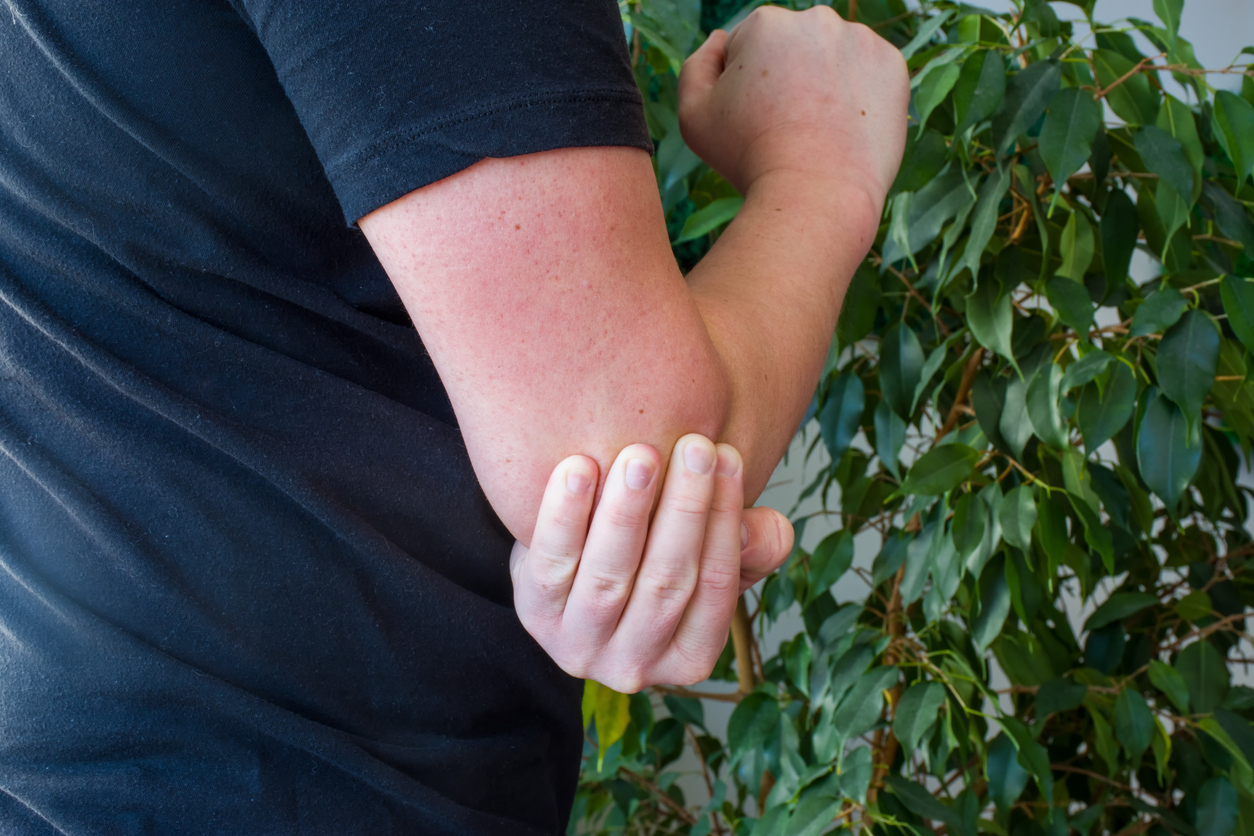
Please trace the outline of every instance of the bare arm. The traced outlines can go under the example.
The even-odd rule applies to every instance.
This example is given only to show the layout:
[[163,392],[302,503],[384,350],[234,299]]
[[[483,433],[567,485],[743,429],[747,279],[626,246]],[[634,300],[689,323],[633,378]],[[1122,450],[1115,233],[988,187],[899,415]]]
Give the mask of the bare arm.
[[[677,438],[689,431],[729,442],[745,457],[745,499],[756,499],[792,435],[815,383],[847,280],[870,244],[885,191],[898,162],[905,129],[905,73],[894,50],[863,28],[845,24],[826,9],[805,19],[827,33],[798,51],[797,18],[754,14],[723,51],[721,35],[691,60],[680,99],[688,143],[746,193],[745,209],[686,283],[673,261],[650,163],[643,151],[621,148],[565,149],[503,160],[487,160],[363,217],[360,224],[396,285],[447,387],[480,482],[493,506],[518,540],[529,544],[545,485],[556,463],[574,453],[590,456],[604,477],[619,450],[640,441],[668,456]],[[852,49],[885,73],[879,89],[864,89],[846,79],[831,54]],[[731,72],[740,59],[757,71],[757,61],[775,62],[775,76]],[[869,113],[866,121],[846,125],[855,109]],[[849,148],[838,150],[844,130]]]

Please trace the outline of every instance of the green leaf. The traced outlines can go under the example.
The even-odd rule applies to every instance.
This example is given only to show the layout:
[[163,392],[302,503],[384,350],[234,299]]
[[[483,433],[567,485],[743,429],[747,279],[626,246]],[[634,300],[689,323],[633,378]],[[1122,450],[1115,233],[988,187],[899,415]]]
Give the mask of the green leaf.
[[914,99],[920,122],[919,133],[921,134],[933,110],[945,100],[957,81],[960,73],[960,67],[952,62],[929,73],[920,83],[915,93]]
[[886,783],[907,809],[919,816],[944,823],[950,833],[960,833],[964,827],[962,816],[954,809],[944,804],[930,793],[926,788],[915,782],[890,773],[885,778]]
[[993,118],[993,130],[998,156],[1003,155],[1019,136],[1031,128],[1044,113],[1048,104],[1060,87],[1061,81],[1061,64],[1053,60],[1043,60],[1031,64],[1026,68],[1014,74],[1006,86],[1005,98]]
[[915,389],[920,378],[924,359],[922,348],[917,335],[903,323],[897,321],[883,336],[881,345],[879,370],[880,388],[889,405],[900,415],[907,418]]
[[1168,766],[1170,762],[1173,744],[1172,739],[1167,733],[1161,722],[1156,718],[1154,723],[1155,729],[1151,744],[1155,760],[1156,769],[1160,785],[1166,785]]
[[848,529],[828,534],[816,547],[811,558],[810,578],[803,607],[808,605],[820,594],[826,591],[844,575],[851,565],[854,552],[853,539]]
[[1154,191],[1155,210],[1162,225],[1164,244],[1158,255],[1161,260],[1170,265],[1171,261],[1168,251],[1177,232],[1188,223],[1190,216],[1190,207],[1185,197],[1181,196],[1173,187],[1164,180],[1160,179]]
[[1013,322],[1012,304],[1009,294],[1001,294],[999,284],[990,278],[985,278],[967,298],[967,324],[976,340],[982,345],[1008,360],[1017,367],[1011,345]]
[[914,38],[905,46],[901,48],[902,57],[908,60],[921,48],[929,43],[940,28],[954,13],[950,10],[927,19],[920,25]]
[[960,165],[949,164],[946,169],[917,192],[910,196],[909,206],[905,219],[905,248],[897,238],[891,238],[885,245],[882,255],[885,264],[893,264],[918,252],[937,239],[944,224],[969,206],[976,199]]
[[838,463],[849,448],[860,427],[860,423],[864,408],[864,387],[857,374],[847,373],[836,378],[829,386],[825,403],[819,414],[820,433],[833,461]]
[[1070,537],[1067,527],[1067,517],[1063,497],[1047,495],[1040,496],[1038,507],[1038,535],[1042,548],[1049,559],[1052,568],[1062,564],[1062,559],[1070,545]]
[[1213,604],[1208,594],[1201,590],[1195,590],[1176,602],[1174,608],[1179,616],[1189,622],[1196,622],[1210,615],[1213,611]]
[[1114,723],[1116,736],[1129,753],[1131,763],[1137,764],[1150,745],[1155,729],[1154,718],[1143,696],[1132,688],[1125,688],[1119,695],[1115,708]]
[[1095,737],[1095,746],[1097,753],[1107,765],[1107,773],[1113,776],[1118,771],[1119,765],[1119,748],[1109,724],[1099,711],[1089,704],[1089,713],[1094,725]]
[[843,345],[851,345],[865,338],[873,328],[875,319],[881,300],[881,293],[875,268],[868,262],[863,262],[854,273],[842,303],[837,328],[837,333]]
[[974,494],[964,494],[957,502],[952,523],[951,536],[960,559],[964,563],[980,546],[984,536],[989,507]]
[[1184,0],[1153,0],[1153,6],[1155,13],[1165,25],[1171,52],[1175,52]]
[[985,179],[980,189],[978,200],[970,225],[966,247],[960,260],[956,262],[953,269],[956,274],[964,268],[970,269],[972,276],[978,276],[981,258],[994,234],[1002,200],[1008,191],[1011,181],[1011,171],[1009,166],[998,166]]
[[1091,92],[1075,87],[1069,87],[1060,91],[1051,99],[1039,139],[1040,155],[1055,183],[1060,184],[1080,169],[1089,158],[1093,142],[1102,126],[1102,107],[1095,100]]
[[1059,274],[1049,281],[1046,287],[1046,297],[1061,321],[1076,331],[1078,335],[1087,340],[1094,318],[1094,305],[1086,287],[1078,281]]
[[1184,147],[1179,140],[1154,125],[1145,125],[1137,133],[1134,140],[1136,149],[1149,171],[1159,176],[1161,183],[1167,183],[1185,202],[1191,202],[1194,186],[1194,171],[1185,155]]
[[1138,306],[1132,320],[1128,336],[1136,337],[1163,333],[1178,321],[1188,306],[1188,300],[1175,288],[1163,288],[1152,293]]
[[1254,285],[1248,280],[1225,275],[1220,283],[1222,304],[1230,326],[1236,335],[1249,351],[1254,351]]
[[1014,743],[1006,733],[998,735],[990,744],[987,751],[985,771],[990,797],[999,810],[1007,811],[1019,797],[1026,786],[1030,774],[1018,763],[1018,752]]
[[1108,285],[1114,287],[1127,278],[1132,255],[1135,250],[1140,226],[1135,206],[1126,193],[1118,188],[1110,192],[1100,223],[1103,265]]
[[896,707],[892,725],[893,731],[905,752],[914,752],[918,747],[919,743],[937,721],[939,709],[945,704],[946,694],[944,686],[934,681],[916,683],[905,691]]
[[1047,682],[1039,688],[1035,698],[1035,725],[1038,729],[1043,728],[1044,721],[1051,715],[1055,713],[1070,711],[1081,705],[1087,693],[1088,687],[1065,678],[1056,678]]
[[711,232],[732,220],[744,204],[744,199],[740,197],[729,197],[716,200],[705,207],[695,212],[686,220],[679,236],[673,243],[681,243],[699,238]]
[[746,752],[763,747],[775,734],[779,725],[780,713],[778,702],[773,696],[756,692],[747,696],[737,704],[728,722],[727,741],[732,763],[736,763]]
[[601,769],[605,754],[612,745],[622,739],[630,721],[630,696],[613,690],[601,684],[595,695],[594,717],[598,743],[598,770]]
[[893,666],[876,667],[862,675],[841,701],[832,716],[832,725],[838,730],[843,740],[848,740],[860,736],[870,729],[878,721],[883,704],[884,691],[893,686],[898,678],[897,668]]
[[663,699],[666,707],[672,717],[682,723],[705,729],[703,705],[700,700],[694,698],[666,695]]
[[1090,351],[1077,361],[1069,365],[1066,369],[1060,385],[1061,391],[1065,393],[1078,386],[1083,386],[1102,374],[1114,358],[1111,354],[1099,349],[1095,349]]
[[1056,448],[1063,449],[1069,446],[1067,427],[1059,410],[1060,387],[1063,371],[1056,363],[1048,362],[1040,365],[1028,382],[1025,399],[1029,419],[1037,435],[1046,443]]
[[1209,713],[1222,703],[1230,687],[1230,675],[1223,657],[1210,642],[1204,640],[1191,643],[1181,651],[1174,662],[1174,667],[1183,677],[1189,692],[1189,702],[1195,713]]
[[1036,781],[1039,788],[1052,806],[1053,800],[1053,779],[1048,755],[1044,747],[1033,738],[1028,728],[1017,718],[1002,716],[994,719],[1011,738],[1017,749],[1019,763],[1026,768]]
[[1137,434],[1137,462],[1142,478],[1151,491],[1161,498],[1173,514],[1184,492],[1200,464],[1202,447],[1199,429],[1195,423],[1191,428],[1184,412],[1169,399],[1159,395],[1152,387],[1145,392],[1146,405]]
[[872,753],[870,747],[858,747],[844,754],[840,767],[840,788],[842,793],[861,804],[866,804],[866,797],[873,771]]
[[1254,106],[1239,96],[1226,90],[1216,92],[1212,110],[1214,133],[1224,150],[1233,161],[1239,185],[1254,169]]
[[1021,485],[1006,493],[999,514],[999,521],[1002,528],[1002,535],[1006,542],[1030,554],[1031,542],[1031,532],[1037,521],[1037,511],[1033,488],[1029,485]]
[[1091,456],[1103,444],[1112,438],[1125,426],[1135,410],[1137,390],[1137,383],[1134,374],[1125,363],[1117,362],[1103,392],[1096,384],[1090,383],[1082,389],[1076,407],[1076,421],[1084,441],[1086,450]]
[[963,444],[953,443],[933,448],[917,460],[911,468],[896,495],[940,495],[956,487],[969,477],[975,464],[980,458],[980,453]]
[[1010,590],[1004,571],[996,571],[997,567],[991,563],[980,577],[980,608],[979,613],[971,629],[971,639],[980,653],[984,653],[998,636],[1011,607]]
[[1115,622],[1123,620],[1157,603],[1157,597],[1146,593],[1132,592],[1113,593],[1086,621],[1083,628],[1086,633],[1099,629]]
[[1181,144],[1184,155],[1192,170],[1193,176],[1192,191],[1180,194],[1191,207],[1198,197],[1203,176],[1203,165],[1205,157],[1193,114],[1189,107],[1173,96],[1168,94],[1164,96],[1164,105],[1160,110],[1156,120],[1156,126],[1169,134]]
[[1236,201],[1223,187],[1210,180],[1205,180],[1202,185],[1202,193],[1207,207],[1213,214],[1220,233],[1241,245],[1246,254],[1254,253],[1254,224],[1244,206]]
[[1149,664],[1148,675],[1153,686],[1166,695],[1181,713],[1187,714],[1189,710],[1189,693],[1187,685],[1182,675],[1174,668],[1158,660],[1153,660]]
[[886,399],[881,399],[875,410],[874,418],[876,453],[886,468],[895,479],[900,479],[898,457],[906,438],[907,425],[903,419],[892,410]]
[[953,93],[953,98],[958,124],[954,132],[955,136],[961,136],[970,128],[977,126],[992,116],[1001,104],[1005,96],[1006,82],[1006,67],[1001,55],[995,50],[980,50],[968,57],[964,63]]
[[1094,238],[1092,228],[1081,211],[1075,211],[1071,215],[1064,229],[1060,242],[1062,264],[1056,272],[1057,276],[1069,278],[1077,282],[1082,282],[1085,274],[1092,261],[1094,249]]
[[1220,344],[1219,334],[1209,315],[1200,310],[1195,309],[1187,312],[1162,338],[1157,354],[1157,366],[1159,385],[1161,392],[1182,408],[1190,421],[1200,420],[1201,407],[1214,382],[1218,360]]
[[1222,707],[1215,707],[1214,715],[1220,726],[1226,732],[1240,752],[1247,765],[1254,765],[1254,729],[1249,722],[1240,716]]
[[999,421],[998,428],[1010,451],[1016,459],[1021,458],[1023,450],[1034,429],[1027,413],[1028,409],[1026,401],[1027,381],[1018,377],[1012,377],[1006,386],[1004,403]]
[[819,836],[829,825],[834,816],[838,814],[844,800],[834,796],[828,792],[806,792],[788,818],[787,826],[781,832],[783,836]]
[[1225,777],[1218,776],[1209,779],[1202,786],[1198,793],[1196,824],[1198,836],[1232,836],[1236,828],[1238,809],[1238,794],[1231,782]]
[[[1128,78],[1105,97],[1114,112],[1130,125],[1153,125],[1159,109],[1159,98],[1147,76],[1142,73],[1136,73]],[[1104,88],[1111,87],[1115,82],[1134,70],[1136,62],[1114,50],[1106,49],[1096,49],[1091,54],[1098,83]]]

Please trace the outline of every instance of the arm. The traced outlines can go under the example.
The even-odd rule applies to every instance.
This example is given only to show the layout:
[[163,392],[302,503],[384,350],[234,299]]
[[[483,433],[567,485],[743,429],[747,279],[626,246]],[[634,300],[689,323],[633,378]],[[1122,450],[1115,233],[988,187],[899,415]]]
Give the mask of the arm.
[[[672,259],[650,161],[641,151],[621,148],[565,149],[509,159],[489,159],[361,218],[360,224],[401,295],[451,396],[476,473],[493,507],[520,542],[529,543],[544,487],[555,464],[574,452],[591,456],[604,480],[617,451],[642,441],[667,454],[685,431],[729,441],[745,456],[745,498],[754,500],[786,447],[812,392],[847,280],[869,245],[905,137],[905,75],[897,52],[863,27],[843,23],[827,8],[805,13],[754,14],[731,40],[713,36],[685,70],[681,105],[688,142],[746,194],[746,208],[686,283]],[[878,83],[867,89],[845,77],[837,53]]]

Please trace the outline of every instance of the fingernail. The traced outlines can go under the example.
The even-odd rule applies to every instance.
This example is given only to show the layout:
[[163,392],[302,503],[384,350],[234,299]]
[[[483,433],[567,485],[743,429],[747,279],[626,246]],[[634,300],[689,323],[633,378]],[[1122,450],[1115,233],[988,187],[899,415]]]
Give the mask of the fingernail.
[[743,551],[747,547],[749,542],[750,536],[749,530],[746,524],[742,522],[741,531],[741,547]]
[[630,459],[625,469],[625,480],[628,487],[634,490],[643,490],[647,488],[652,480],[655,468],[651,462],[641,459]]
[[576,495],[584,495],[591,485],[591,478],[586,472],[579,470],[571,470],[567,472],[566,481],[567,488],[570,493]]
[[738,456],[733,453],[725,451],[720,451],[718,457],[718,465],[717,472],[719,476],[728,477],[736,475],[740,468],[740,461]]
[[713,450],[707,445],[697,441],[692,441],[685,445],[683,455],[686,467],[692,472],[704,475],[710,472],[714,464],[715,455]]

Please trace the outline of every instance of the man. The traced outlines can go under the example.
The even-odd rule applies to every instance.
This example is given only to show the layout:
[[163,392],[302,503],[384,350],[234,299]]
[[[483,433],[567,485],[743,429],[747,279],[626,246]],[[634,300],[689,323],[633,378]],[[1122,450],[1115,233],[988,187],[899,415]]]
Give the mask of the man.
[[[715,33],[684,70],[681,118],[689,145],[747,195],[743,212],[685,283],[670,257],[617,12],[612,3],[446,4],[167,0],[102,6],[44,0],[7,0],[9,24],[0,28],[0,716],[0,822],[12,833],[554,833],[564,826],[579,762],[578,688],[521,629],[506,564],[515,538],[520,615],[559,664],[625,687],[696,678],[725,634],[741,502],[758,495],[809,399],[847,279],[869,245],[903,145],[906,86],[900,56],[866,29],[845,24],[829,11],[756,13],[730,36]],[[777,561],[788,534],[769,512],[749,512],[748,580]],[[646,544],[648,508],[661,485],[663,499]],[[585,538],[582,519],[602,496]]]

